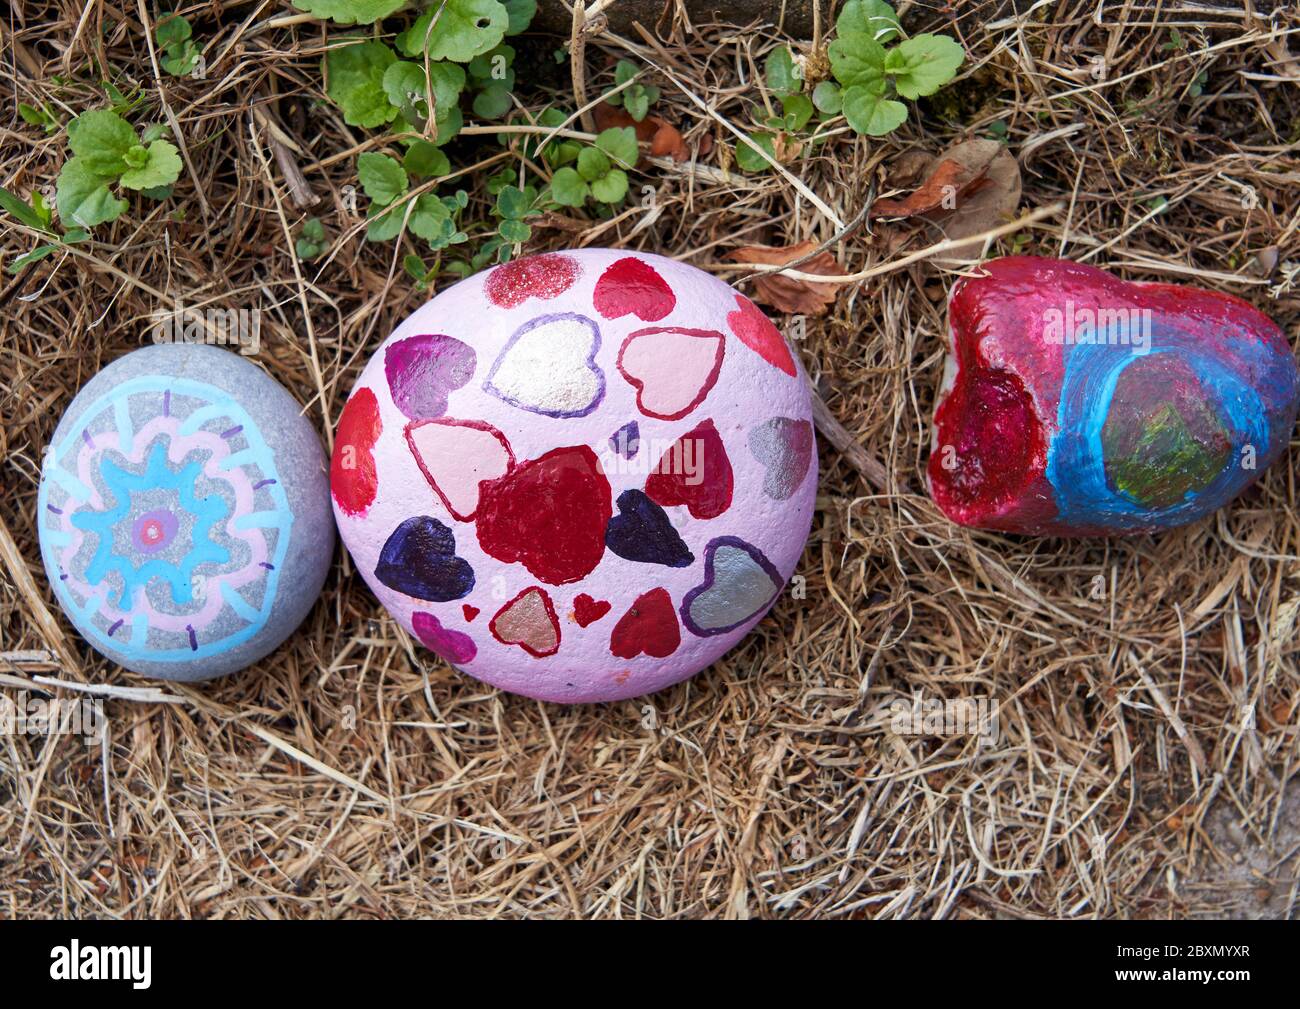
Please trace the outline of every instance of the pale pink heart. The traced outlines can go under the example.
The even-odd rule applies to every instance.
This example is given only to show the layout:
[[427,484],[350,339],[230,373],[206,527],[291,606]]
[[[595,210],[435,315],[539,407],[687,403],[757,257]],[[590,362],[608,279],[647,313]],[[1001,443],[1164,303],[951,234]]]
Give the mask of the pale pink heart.
[[700,405],[718,379],[725,351],[725,338],[717,331],[672,327],[653,327],[633,332],[623,344],[616,365],[624,378],[638,390],[637,401],[639,409],[648,416],[666,420],[680,419]]
[[472,521],[478,508],[481,481],[497,479],[510,470],[515,462],[509,443],[499,430],[483,422],[443,418],[407,424],[406,440],[424,476],[452,515],[459,521]]

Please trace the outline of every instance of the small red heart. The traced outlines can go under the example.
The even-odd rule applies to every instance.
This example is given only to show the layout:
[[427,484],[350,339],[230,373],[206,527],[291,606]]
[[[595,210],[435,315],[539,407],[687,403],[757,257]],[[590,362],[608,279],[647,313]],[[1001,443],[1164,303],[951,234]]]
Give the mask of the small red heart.
[[712,419],[707,419],[682,437],[662,455],[646,481],[645,493],[651,500],[664,507],[685,505],[694,519],[712,519],[725,512],[732,503],[734,480],[732,467],[724,445]]
[[370,388],[362,387],[347,401],[340,418],[331,465],[330,481],[333,497],[341,509],[350,515],[358,515],[364,512],[374,500],[377,491],[378,475],[372,450],[382,429],[376,396]]
[[676,299],[671,288],[652,266],[635,257],[626,257],[618,260],[605,270],[596,284],[593,300],[595,308],[606,319],[618,318],[630,313],[645,321],[658,321],[666,317],[675,307]]
[[477,616],[482,611],[478,608],[468,604],[463,604],[462,609],[466,622],[472,622]]
[[484,286],[488,298],[500,308],[515,308],[531,297],[546,300],[556,297],[574,284],[581,272],[578,262],[571,257],[560,254],[544,254],[514,260],[496,267],[488,274]]
[[747,346],[770,364],[792,377],[796,375],[796,366],[784,337],[756,305],[742,295],[735,295],[738,310],[728,314],[727,319],[732,332]]
[[603,600],[598,601],[586,593],[581,593],[574,598],[574,618],[581,627],[586,627],[599,620],[611,610],[611,603]]
[[643,653],[656,658],[666,658],[678,648],[681,640],[679,624],[669,593],[664,588],[655,588],[640,596],[618,622],[612,632],[610,647],[611,653],[620,658],[631,659]]

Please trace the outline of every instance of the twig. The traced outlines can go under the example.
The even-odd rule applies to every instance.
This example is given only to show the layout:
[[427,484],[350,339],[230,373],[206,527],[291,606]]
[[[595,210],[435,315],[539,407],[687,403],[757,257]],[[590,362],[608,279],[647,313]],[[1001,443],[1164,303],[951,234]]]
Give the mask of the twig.
[[[1035,210],[1009,223],[972,236],[945,240],[898,259],[888,261],[853,274],[837,275],[808,274],[777,265],[767,266],[758,266],[754,273],[778,273],[794,279],[823,283],[851,284],[900,269],[919,261],[960,246],[983,242],[1021,229],[1060,212],[1066,206],[1059,201]],[[705,268],[717,271],[727,271],[741,268],[738,264],[709,263]]]
[[[810,388],[814,421],[817,429],[845,459],[877,491],[889,493],[889,470],[878,460],[867,452],[835,417],[815,389]],[[906,481],[899,480],[897,486],[899,493],[909,493],[910,489]]]

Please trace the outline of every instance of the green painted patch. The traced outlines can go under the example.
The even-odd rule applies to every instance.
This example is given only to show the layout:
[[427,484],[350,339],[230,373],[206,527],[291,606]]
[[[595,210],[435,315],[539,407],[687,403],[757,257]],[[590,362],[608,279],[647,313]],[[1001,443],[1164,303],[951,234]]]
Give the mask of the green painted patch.
[[[1135,417],[1110,414],[1103,428],[1102,439],[1108,481],[1111,486],[1148,508],[1164,508],[1180,503],[1191,493],[1203,491],[1222,470],[1230,457],[1230,444],[1218,420],[1203,402],[1196,403],[1184,398],[1180,406],[1166,401],[1146,417],[1144,423]],[[1141,424],[1140,434],[1129,425],[1135,422]],[[1194,416],[1184,417],[1183,410],[1190,411]]]

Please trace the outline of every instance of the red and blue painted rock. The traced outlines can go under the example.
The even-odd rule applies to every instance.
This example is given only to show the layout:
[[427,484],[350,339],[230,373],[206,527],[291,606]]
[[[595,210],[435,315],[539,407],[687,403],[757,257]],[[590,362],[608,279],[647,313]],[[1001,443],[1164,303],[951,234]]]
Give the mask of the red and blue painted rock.
[[441,293],[403,322],[369,362],[340,418],[331,475],[335,512],[344,541],[376,596],[417,639],[456,667],[497,686],[536,698],[570,702],[615,700],[657,690],[700,671],[736,644],[772,606],[799,558],[810,527],[816,487],[816,449],[806,380],[782,335],[753,303],[702,271],[652,255],[603,249],[523,258],[470,278]]
[[1292,351],[1278,326],[1247,303],[1232,296],[1179,285],[1126,282],[1090,266],[1049,259],[1010,257],[982,264],[977,275],[959,280],[948,303],[951,350],[937,404],[929,476],[931,495],[950,519],[963,525],[1025,534],[1075,536],[1153,532],[1191,522],[1221,507],[1254,481],[1287,445],[1294,425],[1300,384]]

